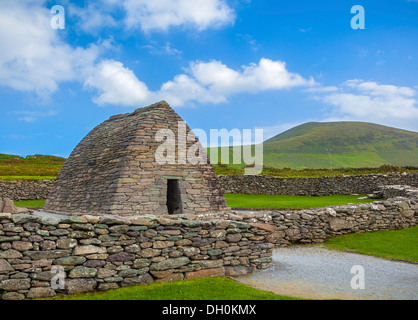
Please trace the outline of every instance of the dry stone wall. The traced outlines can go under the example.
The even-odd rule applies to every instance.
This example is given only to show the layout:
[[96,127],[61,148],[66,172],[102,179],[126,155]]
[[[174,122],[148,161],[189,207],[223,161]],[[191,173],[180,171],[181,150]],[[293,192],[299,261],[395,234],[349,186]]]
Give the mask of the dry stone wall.
[[[343,176],[315,179],[317,178],[282,179],[265,176],[218,176],[218,182],[224,193],[265,194],[279,194],[319,196],[337,194],[368,194],[378,190],[380,186],[387,185],[407,185],[418,187],[418,173],[404,175],[392,173],[394,174],[380,174],[349,176]],[[44,180],[39,182],[31,181],[0,181],[0,198],[9,198],[15,200],[23,200],[46,199],[55,181],[51,180]]]
[[383,201],[376,201],[372,203],[351,204],[310,209],[273,210],[254,212],[237,211],[229,214],[227,218],[249,223],[264,223],[275,227],[271,235],[267,236],[267,240],[277,246],[286,246],[292,243],[319,243],[331,238],[342,235],[352,233],[372,232],[386,230],[396,230],[416,226],[418,218],[418,189],[408,186],[384,186],[380,192],[388,194],[403,194]]
[[[255,215],[265,214],[266,223],[278,227],[269,237],[269,240],[277,246],[286,246],[292,243],[319,243],[336,236],[352,233],[371,232],[386,230],[394,230],[408,228],[416,225],[418,208],[417,202],[411,203],[400,201],[399,203],[385,202],[376,202],[372,204],[365,204],[306,210],[294,210],[262,212]],[[252,221],[251,217],[242,221]]]
[[[264,268],[270,265],[273,245],[265,240],[275,228],[268,225],[218,219],[194,220],[183,217],[140,216],[127,218],[112,216],[73,216],[63,217],[20,214],[0,213],[0,294],[2,299],[14,299],[49,297],[59,294],[70,294],[82,292],[100,291],[156,281],[164,282],[208,276],[225,276],[244,275],[260,268]],[[65,275],[65,288],[54,289],[53,283],[59,284],[54,277],[54,266],[61,266]]]
[[0,198],[7,198],[12,199],[16,201],[21,200],[29,200],[46,199],[48,196],[55,181],[53,180],[43,180],[39,181],[0,181]]
[[368,194],[377,190],[384,185],[406,185],[418,187],[418,173],[408,174],[403,174],[392,173],[388,174],[376,174],[348,176],[339,176],[319,178],[305,178],[285,179],[262,175],[252,176],[236,175],[218,176],[219,183],[224,193],[263,194],[309,195],[310,196],[321,196],[339,194]]
[[[293,243],[319,243],[333,237],[345,234],[409,228],[416,225],[418,217],[418,189],[408,186],[385,186],[380,192],[398,195],[394,198],[367,204],[352,204],[312,209],[290,210],[272,210],[255,212],[239,211],[200,215],[160,216],[148,215],[129,217],[107,216],[67,216],[0,213],[0,293],[2,299],[17,299],[45,297],[82,292],[100,291],[156,281],[163,282],[210,276],[233,276],[244,275],[271,266],[272,248],[276,246],[286,246]],[[54,289],[54,269],[57,265],[61,267],[65,276],[65,287]]]

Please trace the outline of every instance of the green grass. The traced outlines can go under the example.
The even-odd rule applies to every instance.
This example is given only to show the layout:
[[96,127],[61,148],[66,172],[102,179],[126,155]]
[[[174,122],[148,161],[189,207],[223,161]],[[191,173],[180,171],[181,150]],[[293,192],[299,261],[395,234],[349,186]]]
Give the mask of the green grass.
[[369,203],[375,201],[375,199],[357,199],[365,195],[336,195],[316,197],[304,196],[282,195],[260,195],[238,194],[224,194],[227,204],[232,208],[267,208],[290,209],[297,209],[312,208],[336,205],[341,205],[349,203]]
[[18,156],[10,155],[0,154],[0,180],[38,180],[55,178],[59,172],[66,159],[58,157],[52,156],[37,155],[24,158]]
[[[317,154],[295,153],[291,154],[283,153],[266,153],[264,159],[264,164],[269,167],[279,168],[290,167],[297,169],[312,168],[331,168],[329,156],[328,154]],[[383,159],[375,153],[369,152],[365,153],[354,153],[336,154],[332,155],[332,168],[348,168],[371,167],[378,167],[385,164],[390,164],[385,160]]]
[[237,282],[234,279],[214,277],[215,278],[202,278],[191,280],[178,281],[169,283],[152,283],[148,285],[140,285],[116,289],[98,293],[90,293],[78,294],[67,296],[57,296],[50,299],[53,300],[296,300],[298,299],[285,296],[277,295],[271,292],[256,289]]
[[393,259],[406,260],[416,262],[418,262],[418,225],[407,229],[397,230],[380,231],[371,233],[364,233],[350,234],[333,238],[322,244],[328,248],[345,251],[346,250],[353,251],[358,253]]
[[14,205],[18,207],[35,208],[39,208],[43,207],[45,203],[45,199],[40,199],[42,200],[28,200],[14,201]]
[[[269,208],[292,209],[314,208],[335,205],[340,205],[350,203],[367,203],[377,201],[374,199],[364,199],[360,200],[357,198],[365,196],[363,195],[337,195],[317,197],[284,195],[259,195],[237,194],[224,194],[226,200],[228,205],[233,208]],[[45,200],[25,200],[14,202],[16,206],[21,207],[38,208],[44,206]]]
[[0,176],[0,181],[31,181],[50,180],[55,180],[56,178],[56,176]]

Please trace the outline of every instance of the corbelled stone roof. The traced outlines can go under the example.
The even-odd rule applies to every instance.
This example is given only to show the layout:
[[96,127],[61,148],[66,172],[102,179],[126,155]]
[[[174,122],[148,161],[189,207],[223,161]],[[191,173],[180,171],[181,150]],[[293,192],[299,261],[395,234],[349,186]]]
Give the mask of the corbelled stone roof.
[[[154,138],[159,129],[171,129],[178,141],[178,122],[184,123],[180,116],[164,101],[138,109],[131,113],[114,116],[96,127],[79,143],[63,166],[44,207],[45,211],[70,214],[90,214],[97,215],[108,214],[127,215],[150,214],[167,214],[167,181],[172,179],[177,180],[181,199],[181,211],[175,213],[200,214],[222,210],[227,208],[225,200],[212,167],[208,159],[204,164],[178,163],[179,151],[176,149],[176,164],[160,164],[156,162],[155,152],[162,143]],[[197,139],[186,144],[187,149],[192,145],[198,145],[203,149]],[[186,135],[191,131],[186,124]],[[179,138],[185,138],[181,132]]]

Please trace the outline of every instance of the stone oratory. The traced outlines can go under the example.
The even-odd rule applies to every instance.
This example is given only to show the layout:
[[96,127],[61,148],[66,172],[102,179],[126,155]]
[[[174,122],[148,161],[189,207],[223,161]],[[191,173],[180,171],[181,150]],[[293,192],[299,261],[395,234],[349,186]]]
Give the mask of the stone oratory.
[[[203,147],[190,129],[173,109],[164,101],[148,106],[140,108],[131,113],[113,116],[93,129],[75,148],[63,166],[50,193],[43,210],[49,212],[70,215],[108,215],[130,216],[148,214],[158,215],[175,214],[202,214],[222,211],[228,208],[212,166]],[[163,144],[169,143],[168,134],[165,140],[157,137],[163,132],[170,132],[176,143],[172,159],[163,163],[156,160],[156,155]],[[190,146],[201,151],[199,155],[205,161],[184,161]],[[180,148],[183,140],[185,144]]]

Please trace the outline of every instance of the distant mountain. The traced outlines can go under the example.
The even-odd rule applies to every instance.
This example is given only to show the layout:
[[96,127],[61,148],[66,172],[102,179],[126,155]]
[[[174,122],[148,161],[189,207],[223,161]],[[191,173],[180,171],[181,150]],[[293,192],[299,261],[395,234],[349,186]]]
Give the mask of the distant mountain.
[[[399,166],[418,166],[418,133],[366,122],[310,122],[295,127],[264,141],[264,166],[275,168],[287,168],[298,169],[311,168],[316,169],[378,167],[387,164]],[[242,168],[244,164],[239,165],[229,165],[235,168]],[[232,150],[230,150],[230,158],[232,161]],[[208,153],[210,154],[210,147]]]
[[418,166],[418,133],[366,122],[350,122],[310,122],[295,127],[271,138],[264,142],[264,165],[278,168],[287,167],[300,169],[305,168],[356,167],[376,167],[386,164],[405,166]]

